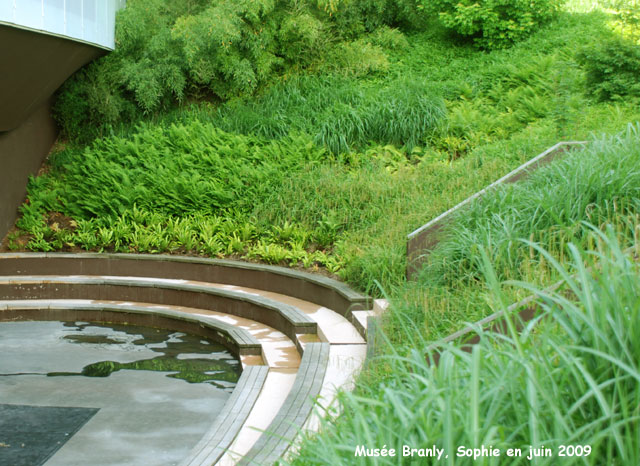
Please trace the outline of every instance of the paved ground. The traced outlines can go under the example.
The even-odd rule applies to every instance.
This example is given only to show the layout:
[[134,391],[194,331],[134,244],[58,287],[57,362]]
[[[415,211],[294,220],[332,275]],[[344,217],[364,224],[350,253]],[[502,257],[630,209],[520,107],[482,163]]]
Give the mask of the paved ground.
[[[47,347],[47,329],[56,322],[35,323],[40,326],[39,339],[27,339],[23,332],[35,332],[20,323],[0,325],[0,362],[0,407],[0,446],[0,460],[0,464],[34,466],[45,462],[46,466],[163,465],[177,464],[195,445],[210,426],[215,413],[219,412],[229,395],[228,391],[219,390],[206,383],[191,384],[179,379],[167,377],[165,372],[123,370],[112,373],[109,377],[47,376],[46,372],[78,372],[89,362],[94,362],[98,349],[83,346],[61,358],[61,349],[54,344]],[[126,362],[134,357],[126,353],[108,359]],[[135,359],[148,355],[143,348]],[[33,454],[24,455],[28,445]],[[18,368],[21,375],[5,375],[15,373]]]

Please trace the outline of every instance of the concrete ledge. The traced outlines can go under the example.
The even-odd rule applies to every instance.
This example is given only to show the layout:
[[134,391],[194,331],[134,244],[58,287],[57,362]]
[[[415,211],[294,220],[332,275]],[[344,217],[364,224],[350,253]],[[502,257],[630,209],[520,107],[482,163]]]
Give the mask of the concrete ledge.
[[243,465],[271,465],[281,458],[294,441],[312,412],[316,399],[320,393],[329,359],[329,343],[310,343],[306,345],[302,360],[294,385],[286,399],[283,406],[269,426],[256,443],[238,464]]
[[263,323],[280,331],[295,342],[298,334],[317,333],[317,323],[295,307],[259,296],[174,280],[165,280],[127,277],[41,276],[0,276],[0,299],[90,299],[143,302],[184,306],[223,312]]
[[143,254],[61,253],[0,253],[0,275],[98,275],[173,278],[234,285],[279,293],[322,305],[347,317],[352,310],[366,310],[371,308],[372,304],[371,298],[354,291],[345,284],[329,278],[282,267],[236,261],[193,257]]
[[520,166],[480,191],[474,194],[432,220],[407,235],[407,263],[406,276],[410,281],[419,271],[421,265],[425,263],[429,252],[438,244],[442,232],[451,221],[456,213],[472,202],[480,198],[493,189],[500,185],[513,183],[528,177],[537,169],[551,162],[572,148],[582,147],[587,143],[584,141],[571,141],[567,142],[560,142]]
[[179,466],[190,466],[213,465],[221,458],[228,449],[245,423],[265,383],[268,371],[266,366],[248,366],[244,370],[232,394],[210,429],[186,459],[181,462]]

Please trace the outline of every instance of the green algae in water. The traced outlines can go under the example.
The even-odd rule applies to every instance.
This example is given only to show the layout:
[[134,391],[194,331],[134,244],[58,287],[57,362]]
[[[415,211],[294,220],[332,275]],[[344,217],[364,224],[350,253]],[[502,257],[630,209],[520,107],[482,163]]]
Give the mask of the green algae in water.
[[66,376],[107,377],[117,371],[128,370],[166,372],[168,377],[180,379],[190,383],[207,383],[224,390],[232,389],[237,381],[241,371],[241,364],[223,346],[203,339],[197,336],[168,330],[126,325],[73,322],[63,322],[64,327],[69,331],[62,338],[65,342],[82,346],[90,345],[116,351],[124,351],[142,348],[152,351],[158,356],[127,362],[109,360],[99,361],[84,366],[80,372],[49,372],[45,375],[52,377]]

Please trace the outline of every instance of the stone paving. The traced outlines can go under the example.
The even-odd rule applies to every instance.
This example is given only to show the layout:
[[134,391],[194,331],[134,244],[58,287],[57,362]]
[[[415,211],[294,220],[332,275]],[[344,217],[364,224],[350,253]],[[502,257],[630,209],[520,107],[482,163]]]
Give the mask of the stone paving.
[[[285,451],[296,435],[288,432],[289,442],[276,442],[265,431],[286,432],[293,418],[299,425],[295,428],[318,429],[320,410],[312,410],[312,398],[317,400],[323,410],[335,410],[335,396],[338,390],[352,388],[355,376],[364,363],[367,353],[366,332],[367,318],[381,312],[380,302],[376,303],[375,310],[361,310],[336,312],[322,305],[280,293],[226,283],[203,282],[192,280],[121,276],[54,276],[49,273],[45,276],[28,275],[0,277],[0,283],[30,284],[29,299],[15,300],[4,292],[0,307],[0,315],[22,309],[22,318],[29,318],[29,309],[84,308],[106,307],[119,312],[142,308],[149,312],[182,315],[243,330],[261,345],[261,355],[244,354],[241,358],[244,368],[265,369],[260,383],[246,383],[247,394],[252,393],[254,402],[250,410],[239,401],[225,411],[225,416],[238,428],[235,434],[226,433],[227,448],[222,449],[218,443],[224,435],[224,428],[216,425],[215,418],[209,419],[210,430],[180,463],[184,465],[211,464],[231,465],[242,461],[243,457],[260,459],[260,464],[270,464]],[[210,309],[165,304],[158,302],[123,301],[104,299],[95,300],[39,299],[37,291],[67,283],[81,283],[86,279],[113,282],[124,282],[133,287],[140,285],[171,289],[195,288],[216,294],[222,292],[244,295],[249,299],[267,302],[275,302],[287,309],[287,315],[295,316],[297,312],[314,322],[318,329],[313,333],[286,333],[256,320]],[[68,441],[46,464],[50,466],[61,464],[56,458],[70,458],[83,448]],[[111,439],[106,437],[102,439],[92,438],[88,444],[98,442],[95,448],[99,452],[101,442],[107,451]],[[309,352],[310,345],[325,345],[326,350]],[[97,425],[101,421],[94,418],[77,432],[76,438],[94,421]],[[92,464],[118,464],[106,460]],[[177,464],[176,461],[165,458],[165,464]],[[295,410],[288,406],[295,399]],[[305,378],[316,382],[302,383]],[[105,420],[104,428],[112,421]]]

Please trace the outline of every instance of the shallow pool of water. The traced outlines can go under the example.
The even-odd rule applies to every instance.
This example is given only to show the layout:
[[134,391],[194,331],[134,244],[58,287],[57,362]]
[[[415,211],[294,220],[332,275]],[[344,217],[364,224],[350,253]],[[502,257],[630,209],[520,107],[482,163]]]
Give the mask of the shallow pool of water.
[[241,371],[241,364],[225,348],[196,336],[152,328],[79,322],[0,322],[0,410],[4,415],[0,422],[0,464],[95,465],[158,465],[177,464],[206,432],[232,391]]

